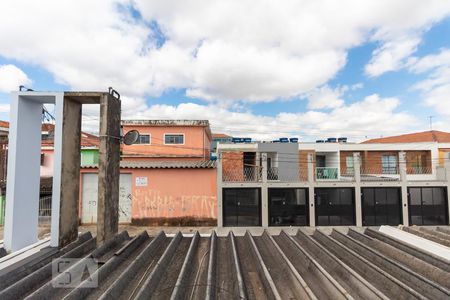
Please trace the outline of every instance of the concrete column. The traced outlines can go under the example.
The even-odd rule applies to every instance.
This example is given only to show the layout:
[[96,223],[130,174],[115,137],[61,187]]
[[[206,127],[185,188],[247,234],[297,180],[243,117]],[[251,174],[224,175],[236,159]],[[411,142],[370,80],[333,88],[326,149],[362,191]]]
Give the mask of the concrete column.
[[401,185],[402,208],[402,212],[403,224],[407,226],[409,226],[409,221],[408,200],[407,180],[406,163],[406,153],[402,151],[400,152],[399,153],[399,169]]
[[262,226],[264,227],[268,227],[269,222],[268,205],[268,195],[267,174],[267,153],[261,153],[262,161],[262,170],[261,168],[262,176],[261,192],[262,210]]
[[354,171],[355,185],[355,204],[356,222],[356,226],[362,227],[362,209],[361,188],[361,178],[360,174],[361,166],[361,162],[360,153],[354,151],[353,156]]
[[445,177],[447,189],[447,200],[448,216],[449,222],[450,220],[450,153],[446,153],[446,156],[444,160],[445,170]]
[[222,199],[223,192],[223,188],[222,183],[223,185],[222,176],[222,153],[219,152],[217,155],[217,161],[216,170],[217,176],[216,174],[217,180],[217,202],[218,206],[217,219],[217,226],[219,227],[223,227],[223,197]]
[[98,191],[97,234],[97,244],[100,245],[112,238],[118,233],[118,216],[119,194],[120,160],[120,131],[121,109],[121,101],[109,94],[103,94],[100,99],[100,135],[99,158]]
[[314,158],[312,153],[307,154],[307,162],[308,186],[309,212],[309,225],[312,227],[316,226],[315,225],[315,199],[314,194],[315,194],[314,190],[315,182]]
[[402,151],[400,152],[399,153],[399,169],[400,179],[402,182],[406,182],[407,180],[406,155],[406,153]]
[[10,109],[10,124],[8,154],[8,174],[6,198],[5,223],[4,232],[4,245],[7,251],[15,251],[37,242],[38,238],[38,220],[40,177],[41,130],[42,102],[36,101],[17,94],[15,94],[12,99]]
[[61,171],[59,215],[52,214],[52,217],[59,218],[59,247],[63,247],[73,241],[78,237],[79,209],[80,170],[80,164],[81,156],[80,152],[81,138],[81,126],[82,106],[79,102],[65,98],[64,100],[63,107],[61,153]]

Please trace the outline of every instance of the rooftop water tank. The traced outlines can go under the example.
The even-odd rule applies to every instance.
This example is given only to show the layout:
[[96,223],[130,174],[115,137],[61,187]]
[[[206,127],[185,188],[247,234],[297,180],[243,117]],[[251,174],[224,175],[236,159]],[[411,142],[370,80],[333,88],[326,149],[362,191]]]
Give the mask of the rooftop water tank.
[[251,143],[252,141],[252,139],[250,138],[243,138],[243,142],[246,143]]
[[232,138],[232,142],[235,143],[242,143],[243,141],[243,139],[241,138]]
[[331,143],[336,143],[337,141],[337,139],[335,138],[327,138],[326,142]]
[[287,138],[281,138],[278,140],[282,143],[289,143],[289,139]]
[[299,139],[297,138],[291,138],[289,139],[291,143],[298,143]]
[[347,137],[340,137],[339,139],[338,137],[338,142],[341,143],[346,143],[347,141]]

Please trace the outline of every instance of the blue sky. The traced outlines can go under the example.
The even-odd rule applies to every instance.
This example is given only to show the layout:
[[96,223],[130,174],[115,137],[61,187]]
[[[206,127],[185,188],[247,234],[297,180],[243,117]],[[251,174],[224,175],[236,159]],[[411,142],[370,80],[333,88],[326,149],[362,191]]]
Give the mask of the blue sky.
[[[262,1],[266,4],[254,8],[251,1],[210,2],[192,1],[159,3],[155,1],[100,1],[95,6],[84,0],[74,4],[69,2],[56,5],[50,1],[43,1],[41,5],[53,8],[41,14],[26,14],[22,3],[6,1],[0,5],[0,119],[8,120],[9,90],[24,84],[36,90],[104,90],[113,85],[122,95],[123,118],[166,119],[171,118],[210,119],[213,131],[270,140],[280,136],[298,136],[304,140],[345,135],[356,141],[366,138],[429,129],[428,117],[433,115],[434,129],[450,130],[450,81],[447,77],[450,72],[450,6],[447,1],[435,1],[425,4],[420,1],[343,1],[341,5],[322,1],[299,3],[288,1],[281,6],[273,1]],[[95,109],[86,109],[85,130],[95,132]],[[406,7],[410,12],[409,20],[403,20]],[[90,9],[91,14],[76,14]],[[359,11],[360,15],[351,14],[352,9]],[[47,24],[41,20],[53,20]]]

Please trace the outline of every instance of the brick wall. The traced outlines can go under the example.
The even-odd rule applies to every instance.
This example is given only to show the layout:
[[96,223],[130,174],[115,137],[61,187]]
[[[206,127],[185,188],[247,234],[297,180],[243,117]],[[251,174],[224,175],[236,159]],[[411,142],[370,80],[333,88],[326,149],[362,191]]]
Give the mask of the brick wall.
[[[397,157],[397,169],[398,167],[398,156],[400,151],[359,151],[360,154],[363,172],[374,174],[382,174],[382,155],[393,155]],[[406,155],[407,166],[407,170],[409,174],[414,174],[413,167],[417,166],[418,157],[422,157],[418,161],[422,163],[421,167],[425,173],[431,173],[431,151],[405,151]],[[346,156],[353,156],[353,153],[358,151],[340,151],[340,166],[342,174],[346,174],[347,169],[346,162]]]
[[406,156],[407,174],[416,174],[417,172],[416,168],[418,167],[421,169],[418,174],[431,174],[431,151],[425,151],[427,150],[423,151],[406,151]]
[[[358,151],[341,151],[340,154],[340,170],[341,174],[346,174],[348,173],[346,159],[347,161],[347,157],[353,157],[353,153]],[[363,159],[362,152],[359,152],[361,157],[361,159]]]
[[[303,181],[307,181],[308,179],[308,154],[313,154],[313,157],[315,157],[315,150],[300,150],[299,153],[299,166],[300,180]],[[313,164],[313,168],[315,169],[315,161]]]
[[229,152],[223,152],[221,153],[222,157],[222,170],[223,176],[227,174],[232,175],[233,179],[236,180],[243,180],[244,178],[243,169],[244,165],[243,158],[243,152],[241,151],[231,151]]

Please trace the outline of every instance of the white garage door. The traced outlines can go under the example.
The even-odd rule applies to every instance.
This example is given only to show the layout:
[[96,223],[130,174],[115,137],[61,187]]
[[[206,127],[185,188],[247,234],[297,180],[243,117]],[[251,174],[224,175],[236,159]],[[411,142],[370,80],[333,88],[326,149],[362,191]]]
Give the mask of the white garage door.
[[[97,223],[97,212],[98,190],[98,175],[88,173],[83,175],[82,194],[82,215],[81,219],[82,223]],[[131,205],[132,197],[131,190],[132,174],[120,174],[119,193],[119,223],[131,223]]]

